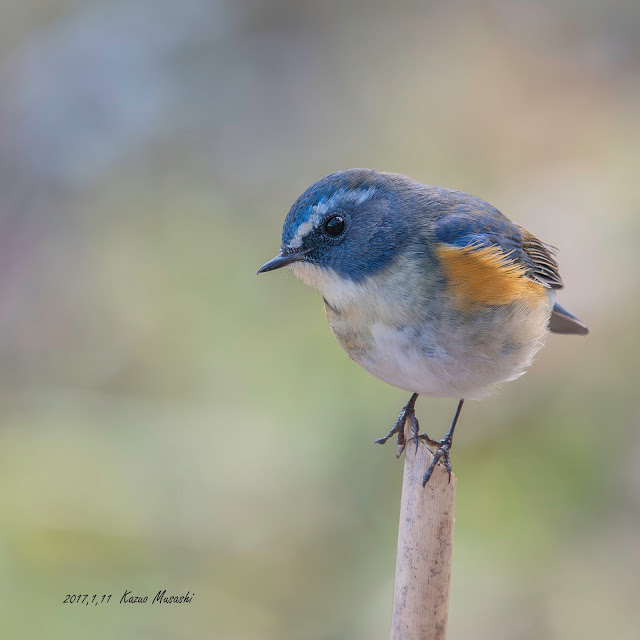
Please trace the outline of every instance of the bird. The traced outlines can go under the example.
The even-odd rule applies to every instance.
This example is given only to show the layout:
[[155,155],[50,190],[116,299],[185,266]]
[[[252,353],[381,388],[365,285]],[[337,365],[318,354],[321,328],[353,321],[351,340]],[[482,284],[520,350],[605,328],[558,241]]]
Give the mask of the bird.
[[[482,199],[461,191],[420,183],[402,174],[355,168],[336,172],[315,181],[292,205],[283,224],[280,252],[258,269],[258,274],[288,266],[304,284],[316,289],[323,297],[326,316],[333,334],[348,356],[373,376],[412,394],[388,434],[374,442],[383,444],[397,433],[398,457],[406,446],[405,428],[409,425],[417,448],[420,441],[432,448],[433,458],[421,481],[425,487],[438,463],[443,465],[451,478],[450,454],[454,432],[465,399],[479,399],[495,392],[501,384],[522,376],[549,333],[587,335],[587,325],[556,302],[556,292],[564,286],[555,257],[556,251]],[[455,415],[445,436],[438,441],[421,432],[414,405],[419,395],[458,399]]]

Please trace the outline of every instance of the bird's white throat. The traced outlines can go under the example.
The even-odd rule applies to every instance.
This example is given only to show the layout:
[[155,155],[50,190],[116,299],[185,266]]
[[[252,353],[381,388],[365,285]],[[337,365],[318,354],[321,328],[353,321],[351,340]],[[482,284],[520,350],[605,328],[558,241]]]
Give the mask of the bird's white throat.
[[301,261],[290,264],[295,275],[307,285],[317,290],[334,309],[343,309],[362,300],[368,290],[366,284],[358,284],[350,280],[340,277],[333,269],[319,266],[306,262]]

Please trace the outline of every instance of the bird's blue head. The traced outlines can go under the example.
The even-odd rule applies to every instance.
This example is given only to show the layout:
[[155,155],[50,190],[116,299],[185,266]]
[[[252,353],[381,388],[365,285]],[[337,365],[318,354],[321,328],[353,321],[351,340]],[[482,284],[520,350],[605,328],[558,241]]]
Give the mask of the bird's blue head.
[[269,271],[288,265],[308,284],[320,289],[318,277],[322,274],[344,281],[359,283],[383,269],[412,244],[411,239],[415,235],[414,200],[420,197],[420,184],[398,174],[381,173],[368,169],[351,169],[326,176],[307,189],[291,207],[283,226],[281,253],[261,267],[258,273]]

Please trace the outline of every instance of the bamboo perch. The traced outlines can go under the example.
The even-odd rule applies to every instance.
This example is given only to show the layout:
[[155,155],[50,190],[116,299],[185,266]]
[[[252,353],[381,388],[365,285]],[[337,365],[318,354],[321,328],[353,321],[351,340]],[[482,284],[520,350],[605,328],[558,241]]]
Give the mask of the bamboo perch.
[[442,465],[438,464],[426,486],[422,486],[423,475],[433,458],[431,452],[421,442],[417,451],[414,442],[407,438],[400,514],[391,640],[445,640],[447,627],[453,539],[456,478],[452,473],[450,484],[447,472]]

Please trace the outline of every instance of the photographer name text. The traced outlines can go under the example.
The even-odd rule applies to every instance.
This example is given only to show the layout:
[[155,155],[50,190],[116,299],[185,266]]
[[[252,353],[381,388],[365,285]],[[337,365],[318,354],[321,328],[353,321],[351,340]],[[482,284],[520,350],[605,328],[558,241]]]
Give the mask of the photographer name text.
[[[146,594],[137,594],[132,590],[125,590],[119,601],[120,604],[187,604],[191,603],[195,594],[187,590],[186,594],[178,595],[167,594],[167,590],[165,589],[157,592],[153,598]],[[90,606],[90,605],[97,606],[100,604],[105,605],[111,603],[112,594],[67,594],[63,600],[63,604],[70,604]]]

